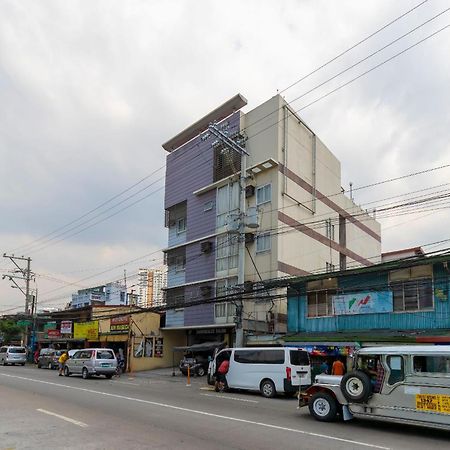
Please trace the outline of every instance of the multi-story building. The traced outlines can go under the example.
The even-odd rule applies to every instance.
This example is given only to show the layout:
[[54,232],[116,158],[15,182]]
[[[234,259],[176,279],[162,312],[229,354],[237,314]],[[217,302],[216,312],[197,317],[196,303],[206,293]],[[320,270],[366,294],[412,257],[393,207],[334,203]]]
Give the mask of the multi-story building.
[[[167,152],[165,204],[168,245],[165,252],[168,268],[167,303],[166,328],[189,330],[190,342],[228,337],[232,340],[237,301],[225,301],[240,277],[240,290],[251,291],[256,282],[282,277],[371,265],[380,261],[381,249],[380,224],[346,196],[341,186],[341,170],[339,161],[279,94],[245,114],[239,110],[248,102],[238,94],[162,145]],[[259,290],[257,295],[246,291],[242,319],[244,331],[248,333],[286,332],[286,297],[282,289],[275,297]],[[231,139],[248,154],[244,159],[226,140]],[[246,228],[242,227],[242,196],[245,196]],[[241,162],[245,160],[245,179],[240,179]],[[215,131],[207,128],[212,121],[217,124]]]
[[72,300],[70,306],[72,308],[78,308],[91,305],[92,303],[108,305],[121,305],[123,306],[127,304],[127,298],[125,286],[118,282],[108,283],[108,284],[80,290],[76,294],[72,294]]
[[163,266],[155,269],[139,269],[139,291],[137,305],[141,307],[155,307],[164,305],[164,294],[163,290],[167,285],[167,266]]

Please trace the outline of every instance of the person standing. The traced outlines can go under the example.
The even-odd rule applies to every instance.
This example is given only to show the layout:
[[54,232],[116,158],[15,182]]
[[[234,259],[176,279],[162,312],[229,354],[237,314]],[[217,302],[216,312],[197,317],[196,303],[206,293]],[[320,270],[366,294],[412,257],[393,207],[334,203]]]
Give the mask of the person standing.
[[329,374],[329,366],[326,360],[322,360],[324,361],[320,364],[319,369],[321,374]]
[[344,375],[345,371],[345,367],[343,363],[340,359],[338,359],[333,362],[331,374],[333,375],[337,375],[341,376]]
[[226,375],[229,369],[229,361],[228,359],[224,359],[220,365],[217,371],[215,388],[216,392],[223,391],[226,386]]
[[58,360],[59,366],[59,376],[62,376],[64,372],[66,360],[70,358],[69,357],[67,351],[64,351],[61,355]]

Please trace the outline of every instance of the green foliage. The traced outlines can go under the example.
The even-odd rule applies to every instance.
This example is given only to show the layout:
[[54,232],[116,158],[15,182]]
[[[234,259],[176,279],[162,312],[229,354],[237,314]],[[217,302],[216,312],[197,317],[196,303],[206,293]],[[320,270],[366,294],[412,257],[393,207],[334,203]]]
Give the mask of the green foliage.
[[14,321],[10,320],[0,320],[0,336],[2,336],[4,345],[8,343],[14,339],[20,339],[21,333],[23,332],[23,328],[18,325]]

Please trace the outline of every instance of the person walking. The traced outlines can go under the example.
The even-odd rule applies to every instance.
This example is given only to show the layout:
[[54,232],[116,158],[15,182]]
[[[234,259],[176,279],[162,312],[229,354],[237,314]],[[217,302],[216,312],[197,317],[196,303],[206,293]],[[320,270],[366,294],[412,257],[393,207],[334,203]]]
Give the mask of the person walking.
[[334,361],[332,365],[332,369],[331,374],[333,375],[337,375],[341,376],[345,374],[345,367],[343,363],[340,359],[338,359]]
[[59,366],[59,376],[62,376],[64,372],[66,362],[69,358],[67,351],[64,351],[61,355],[58,360]]
[[321,374],[329,374],[329,366],[326,360],[323,360],[319,367],[319,370]]

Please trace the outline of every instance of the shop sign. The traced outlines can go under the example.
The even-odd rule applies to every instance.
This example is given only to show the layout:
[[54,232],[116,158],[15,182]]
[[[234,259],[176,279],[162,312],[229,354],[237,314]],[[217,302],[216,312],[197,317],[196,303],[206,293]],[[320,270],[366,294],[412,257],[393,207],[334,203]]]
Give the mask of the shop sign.
[[61,334],[71,334],[72,332],[72,321],[62,321],[60,326],[60,330]]
[[111,334],[115,334],[128,333],[129,329],[129,324],[130,320],[129,316],[120,316],[118,317],[112,317],[110,320],[110,332]]
[[393,312],[393,295],[392,291],[382,291],[378,292],[363,292],[355,294],[337,295],[332,297],[334,315],[350,315],[363,314],[386,313]]
[[18,326],[23,327],[30,326],[32,325],[32,321],[28,320],[19,320],[17,323]]
[[47,334],[49,339],[61,338],[61,332],[58,330],[48,330]]
[[98,321],[89,321],[91,322],[74,323],[74,338],[77,339],[98,340]]
[[163,338],[161,337],[156,337],[155,340],[155,347],[154,356],[157,357],[163,357]]
[[56,330],[57,329],[57,325],[55,320],[54,322],[48,322],[44,324],[44,331],[52,330]]

